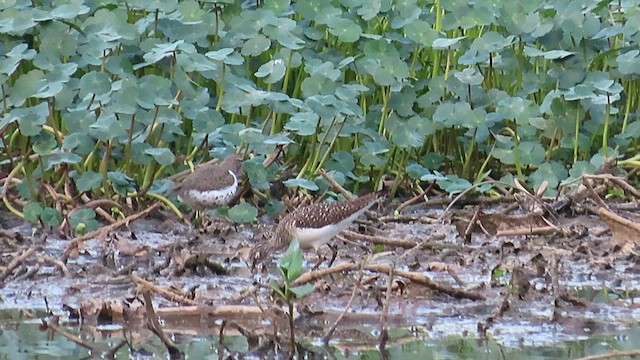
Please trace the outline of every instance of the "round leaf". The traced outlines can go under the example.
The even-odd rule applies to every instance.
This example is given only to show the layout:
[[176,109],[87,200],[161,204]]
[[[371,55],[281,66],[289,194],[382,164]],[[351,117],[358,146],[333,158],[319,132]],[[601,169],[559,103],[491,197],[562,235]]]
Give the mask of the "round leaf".
[[242,223],[248,223],[253,222],[257,220],[258,210],[250,204],[246,203],[241,203],[229,209],[228,214],[229,217],[232,221]]

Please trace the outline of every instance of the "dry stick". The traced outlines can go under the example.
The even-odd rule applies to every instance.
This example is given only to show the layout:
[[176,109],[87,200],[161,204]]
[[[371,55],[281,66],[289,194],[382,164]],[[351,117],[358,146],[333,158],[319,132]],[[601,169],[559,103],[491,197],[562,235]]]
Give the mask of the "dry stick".
[[28,258],[30,257],[37,251],[41,248],[39,245],[33,245],[28,249],[24,251],[21,255],[13,259],[2,274],[0,274],[0,285],[3,285],[5,279],[19,266]]
[[86,204],[79,208],[85,208],[90,207],[94,209],[96,213],[97,213],[110,223],[116,222],[116,219],[111,216],[111,215],[99,206],[106,205],[110,205],[114,207],[120,207],[121,205],[114,201],[109,199],[91,200],[84,192],[81,196],[81,200]]
[[92,355],[96,355],[98,353],[96,348],[95,348],[89,344],[78,337],[60,328],[56,325],[47,323],[46,319],[41,319],[43,326],[53,331],[58,333],[66,338],[72,342],[85,348],[89,350]]
[[464,237],[466,243],[467,240],[471,240],[471,235],[477,224],[478,219],[480,211],[480,207],[478,207],[471,218],[467,227],[464,232]]
[[592,197],[595,202],[602,208],[609,209],[608,205],[603,201],[594,189],[591,183],[587,181],[583,182],[583,184],[587,189],[587,191]]
[[375,236],[362,234],[352,231],[346,230],[341,232],[341,234],[352,239],[361,240],[369,242],[375,244],[379,244],[392,247],[399,247],[407,249],[414,248],[417,244],[416,242],[404,239],[393,239],[380,236]]
[[104,354],[104,358],[109,359],[114,359],[117,352],[121,348],[128,343],[127,342],[126,340],[122,340],[121,342],[114,346],[114,347]]
[[208,306],[200,305],[198,306],[184,306],[160,308],[156,310],[156,313],[166,318],[174,316],[186,317],[189,316],[201,316],[205,315],[218,318],[255,318],[263,315],[263,311],[258,306],[240,305],[224,305]]
[[613,176],[612,174],[603,174],[593,175],[583,174],[581,178],[592,179],[605,180],[609,180],[613,182],[620,187],[629,192],[636,197],[640,198],[640,192],[632,186],[626,182],[624,178],[620,177]]
[[400,213],[403,209],[412,204],[423,198],[426,194],[432,190],[434,182],[431,182],[427,188],[419,194],[408,200],[404,202],[395,209],[395,213]]
[[198,303],[192,300],[174,293],[162,287],[156,285],[136,275],[131,275],[130,280],[138,285],[143,287],[147,290],[152,290],[157,293],[164,298],[170,301],[190,305],[197,305]]
[[613,178],[612,181],[614,183],[619,187],[626,191],[630,193],[637,198],[640,198],[640,191],[635,188],[626,181],[624,179],[618,178]]
[[[153,307],[151,296],[151,293],[149,289],[143,289],[143,296],[145,304],[146,313],[147,319],[147,325],[150,330],[161,340],[169,352],[171,358],[177,355],[182,354],[173,341],[166,336],[159,323],[158,318]],[[184,358],[183,356],[179,358]]]
[[394,222],[403,223],[416,222],[420,223],[431,224],[438,220],[436,219],[430,218],[425,215],[420,215],[402,214],[395,216],[396,215],[383,216],[377,219],[380,222]]
[[598,208],[597,213],[598,215],[605,218],[629,228],[637,232],[640,232],[640,224],[636,223],[618,215],[610,211],[605,208]]
[[538,235],[561,234],[565,234],[562,230],[555,226],[543,226],[545,227],[525,228],[518,228],[511,230],[501,230],[496,232],[495,236],[498,237],[506,236],[510,237],[517,236]]
[[347,191],[330,176],[324,169],[320,169],[320,174],[330,183],[332,187],[342,194],[347,200],[352,200],[353,196]]
[[395,270],[395,261],[389,268],[388,272],[389,276],[385,298],[385,302],[383,305],[383,311],[382,318],[380,324],[381,327],[380,332],[380,346],[381,350],[385,348],[388,338],[387,324],[389,312],[389,305],[391,298],[392,287]]
[[62,273],[65,277],[69,277],[70,273],[66,266],[63,262],[53,258],[48,255],[46,255],[42,258],[44,262],[49,263],[57,267]]
[[266,157],[264,161],[263,160],[263,165],[265,168],[268,167],[274,163],[278,157],[284,150],[288,145],[284,144],[286,145],[278,145],[274,151]]
[[[328,344],[330,339],[337,328],[338,325],[350,308],[355,298],[357,291],[361,285],[361,283],[364,273],[361,265],[358,275],[358,277],[355,283],[350,297],[347,304],[344,309],[337,318],[334,322],[330,329],[326,332],[323,338],[325,345]],[[369,261],[370,257],[366,260]]]
[[160,202],[156,202],[144,210],[140,212],[127,217],[109,225],[75,238],[71,241],[65,250],[62,257],[62,261],[65,262],[74,250],[78,248],[80,244],[87,240],[103,235],[107,233],[115,230],[122,226],[127,225],[131,222],[135,221],[146,216],[160,206],[162,204]]
[[[485,300],[484,296],[477,292],[454,288],[446,284],[435,281],[428,277],[419,273],[395,269],[393,274],[400,276],[418,284],[423,285],[431,289],[448,295],[457,298],[465,298],[473,300]],[[291,286],[295,287],[317,280],[330,274],[357,270],[360,266],[354,263],[344,262],[336,265],[330,268],[304,273],[295,280]],[[378,264],[376,265],[365,265],[363,270],[384,274],[389,274],[390,266],[386,264]]]
[[[471,191],[477,187],[488,184],[492,184],[501,183],[500,181],[491,180],[489,181],[485,181],[478,183],[474,184],[470,187],[466,189],[456,196],[448,205],[438,219],[438,221],[442,221],[453,205],[459,201],[464,196]],[[509,184],[502,183],[502,184],[508,185]]]
[[418,249],[447,249],[460,250],[462,246],[455,244],[437,244],[432,241],[443,238],[444,234],[432,234],[430,237],[419,243],[410,240],[402,239],[394,239],[381,236],[375,236],[362,234],[348,230],[346,230],[339,233],[343,236],[347,237],[352,240],[360,240],[372,243],[373,244],[379,244],[391,247],[398,247],[411,250],[415,248]]
[[452,267],[447,266],[446,270],[448,274],[452,277],[458,286],[463,287],[466,285],[453,269],[450,268]]
[[635,350],[623,351],[617,351],[601,354],[583,357],[576,359],[577,360],[599,360],[616,358],[621,357],[634,357],[640,355],[640,348]]

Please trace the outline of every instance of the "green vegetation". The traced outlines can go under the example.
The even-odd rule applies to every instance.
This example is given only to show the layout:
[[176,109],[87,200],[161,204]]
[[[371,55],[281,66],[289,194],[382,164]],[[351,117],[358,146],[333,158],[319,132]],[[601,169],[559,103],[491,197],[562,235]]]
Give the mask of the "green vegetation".
[[294,287],[292,284],[302,273],[302,267],[304,258],[300,249],[298,241],[294,239],[290,244],[286,252],[278,264],[278,269],[283,282],[282,287],[274,280],[269,284],[271,288],[280,300],[286,304],[288,309],[287,315],[289,327],[289,342],[291,355],[290,358],[293,358],[293,354],[297,348],[295,336],[296,329],[294,323],[294,303],[295,299],[300,298],[314,291],[313,285],[308,283],[304,285]]
[[[252,189],[264,194],[283,169],[280,163],[264,168],[261,161],[278,146],[286,145],[284,160],[298,165],[297,178],[287,186],[324,190],[329,186],[317,173],[326,168],[338,182],[355,189],[377,183],[385,173],[395,175],[394,187],[420,192],[420,181],[435,181],[444,192],[455,193],[490,177],[508,182],[516,175],[535,187],[547,179],[552,193],[562,181],[594,171],[605,157],[619,157],[620,164],[635,172],[640,166],[640,123],[637,119],[640,89],[640,51],[638,47],[640,11],[633,2],[593,1],[367,1],[357,0],[263,1],[89,1],[72,0],[48,2],[11,0],[0,3],[0,95],[3,101],[0,122],[0,168],[5,177],[4,205],[28,219],[53,226],[66,222],[74,208],[103,198],[116,201],[109,206],[117,217],[123,206],[139,207],[171,187],[168,176],[206,158],[222,156],[235,148],[255,156],[244,164]],[[67,221],[78,231],[92,230],[95,213],[82,212]]]

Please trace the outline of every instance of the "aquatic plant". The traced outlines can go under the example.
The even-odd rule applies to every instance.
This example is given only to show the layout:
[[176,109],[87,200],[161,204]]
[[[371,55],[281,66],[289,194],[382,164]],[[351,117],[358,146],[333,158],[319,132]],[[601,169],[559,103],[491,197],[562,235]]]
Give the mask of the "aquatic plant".
[[[166,177],[204,158],[220,156],[237,147],[256,156],[244,165],[253,190],[264,193],[282,170],[277,162],[265,169],[261,162],[279,146],[286,146],[284,160],[298,165],[297,179],[287,186],[323,191],[329,186],[317,173],[324,168],[341,184],[353,189],[379,182],[383,174],[395,175],[394,191],[400,187],[419,193],[424,181],[435,182],[443,191],[454,194],[490,177],[507,181],[516,175],[535,188],[546,179],[551,194],[563,180],[594,171],[605,157],[619,157],[621,166],[637,170],[640,126],[637,120],[640,67],[637,24],[640,16],[633,2],[591,1],[403,1],[399,2],[315,0],[294,3],[288,0],[244,1],[95,1],[35,2],[16,0],[0,4],[0,73],[2,109],[0,120],[0,164],[4,177],[3,203],[16,214],[52,226],[63,224],[73,209],[82,206],[97,209],[96,199],[112,199],[102,218],[118,216],[129,206],[139,208],[171,186]],[[85,232],[97,226],[89,212],[82,212],[70,221]],[[254,213],[245,207],[234,212]]]

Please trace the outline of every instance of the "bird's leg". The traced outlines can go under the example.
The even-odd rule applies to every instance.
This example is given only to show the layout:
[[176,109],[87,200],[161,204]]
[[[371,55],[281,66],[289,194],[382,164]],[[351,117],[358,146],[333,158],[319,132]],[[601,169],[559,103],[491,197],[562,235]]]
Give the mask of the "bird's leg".
[[327,267],[329,268],[332,266],[336,259],[338,254],[338,249],[336,245],[328,244],[326,245],[331,249],[332,255],[332,256]]
[[202,225],[203,221],[203,212],[199,210],[195,210],[193,214],[193,219],[192,217],[191,223],[195,228],[199,228]]
[[317,271],[320,266],[326,259],[326,257],[320,253],[319,249],[316,249],[317,262],[315,264],[311,270],[312,271]]

